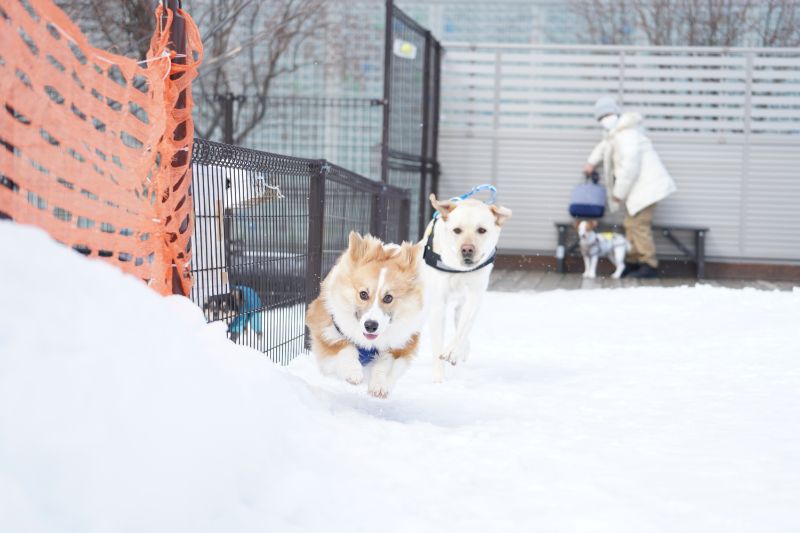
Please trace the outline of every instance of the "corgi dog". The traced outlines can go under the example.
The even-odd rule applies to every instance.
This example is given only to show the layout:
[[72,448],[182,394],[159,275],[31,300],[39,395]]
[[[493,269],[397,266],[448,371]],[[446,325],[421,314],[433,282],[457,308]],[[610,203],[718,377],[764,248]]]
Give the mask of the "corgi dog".
[[306,318],[311,340],[311,350],[323,374],[337,376],[354,385],[366,381],[369,394],[379,398],[386,398],[417,352],[423,312],[423,292],[419,277],[420,246],[405,242],[401,245],[386,245],[378,239],[368,235],[363,237],[355,232],[350,232],[348,247],[322,282],[320,294],[309,306]]
[[[433,207],[439,214],[428,226],[425,239],[419,244],[425,244],[423,255],[426,290],[429,294],[430,336],[434,362],[433,382],[443,381],[445,361],[454,365],[459,361],[466,361],[469,353],[469,336],[484,294],[487,289],[496,253],[496,248],[502,228],[512,214],[511,209],[495,205],[489,205],[474,199],[438,201],[433,193],[429,198]],[[445,342],[447,310],[450,305],[455,307],[454,336]]]
[[599,222],[592,220],[585,220],[583,221],[576,221],[575,225],[579,238],[579,245],[585,266],[583,277],[592,279],[596,277],[596,269],[599,258],[608,257],[616,268],[612,276],[615,280],[620,278],[625,268],[625,256],[630,249],[630,245],[626,238],[621,234],[609,232],[599,233],[595,231]]

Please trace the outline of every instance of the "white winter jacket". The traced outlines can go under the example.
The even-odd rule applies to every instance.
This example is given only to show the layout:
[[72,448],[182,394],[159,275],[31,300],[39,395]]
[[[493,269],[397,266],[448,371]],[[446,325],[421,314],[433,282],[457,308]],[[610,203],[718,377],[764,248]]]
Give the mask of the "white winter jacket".
[[662,163],[649,138],[645,135],[641,126],[642,117],[637,113],[625,113],[620,116],[614,129],[605,133],[604,138],[594,149],[587,160],[593,167],[603,161],[603,173],[609,196],[609,205],[612,212],[618,210],[618,204],[610,197],[615,196],[624,200],[628,213],[632,216],[650,205],[662,200],[677,190],[676,184]]

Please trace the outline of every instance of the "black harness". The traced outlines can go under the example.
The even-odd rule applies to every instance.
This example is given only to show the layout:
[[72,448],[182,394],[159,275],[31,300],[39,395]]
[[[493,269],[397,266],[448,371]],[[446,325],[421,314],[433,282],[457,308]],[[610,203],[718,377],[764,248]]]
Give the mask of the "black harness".
[[496,257],[497,249],[493,250],[491,256],[478,266],[468,270],[459,270],[453,269],[444,264],[441,258],[440,254],[434,253],[433,246],[434,231],[437,218],[434,218],[431,227],[424,249],[423,258],[424,262],[429,266],[437,270],[444,272],[461,274],[474,272],[483,268],[493,263]]

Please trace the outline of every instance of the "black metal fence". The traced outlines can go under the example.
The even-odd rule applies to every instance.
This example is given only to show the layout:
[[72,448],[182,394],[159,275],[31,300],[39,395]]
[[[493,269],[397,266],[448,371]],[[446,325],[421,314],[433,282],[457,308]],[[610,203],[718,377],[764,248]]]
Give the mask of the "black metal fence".
[[411,234],[420,238],[432,213],[428,199],[429,193],[437,191],[439,174],[438,155],[438,134],[440,99],[440,79],[442,47],[431,33],[394,5],[392,0],[386,1],[384,100],[387,104],[384,109],[382,144],[382,181],[411,190]]
[[254,95],[247,94],[239,95],[228,93],[219,97],[222,101],[224,116],[221,140],[226,143],[239,145],[258,150],[289,154],[296,157],[313,158],[322,157],[362,175],[379,179],[381,166],[381,125],[383,109],[382,100],[365,98],[285,97],[269,97],[264,104]]
[[374,181],[323,160],[289,157],[195,138],[192,158],[195,228],[192,242],[194,283],[191,298],[203,308],[208,321],[223,321],[231,339],[264,352],[274,361],[285,364],[304,350],[304,316],[306,304],[318,295],[320,281],[346,246],[349,230],[373,234],[396,243],[408,238],[409,191]]
[[214,99],[222,102],[222,128],[216,130],[224,142],[272,152],[284,153],[296,157],[323,157],[353,171],[411,191],[410,236],[419,239],[432,213],[427,199],[429,194],[437,190],[439,173],[438,156],[438,134],[440,99],[440,78],[442,47],[432,34],[395,6],[392,0],[387,0],[384,40],[384,87],[382,97],[352,98],[305,97],[290,96],[271,97],[262,103],[255,95],[241,94],[215,95]]

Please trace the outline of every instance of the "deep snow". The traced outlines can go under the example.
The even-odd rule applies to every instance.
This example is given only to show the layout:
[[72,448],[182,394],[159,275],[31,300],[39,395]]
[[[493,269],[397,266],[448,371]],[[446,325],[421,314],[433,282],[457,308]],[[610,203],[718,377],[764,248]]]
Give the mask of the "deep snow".
[[800,291],[779,293],[705,287],[664,289],[654,288],[488,295],[473,335],[473,358],[464,366],[451,370],[444,385],[431,384],[429,357],[422,355],[386,402],[368,397],[364,389],[321,377],[308,357],[299,357],[288,369],[276,367],[260,354],[226,341],[222,325],[205,325],[201,312],[185,299],[160,297],[129,276],[56,245],[38,230],[0,224],[0,531],[84,532],[386,531],[708,532],[800,531],[800,344],[797,333]]

